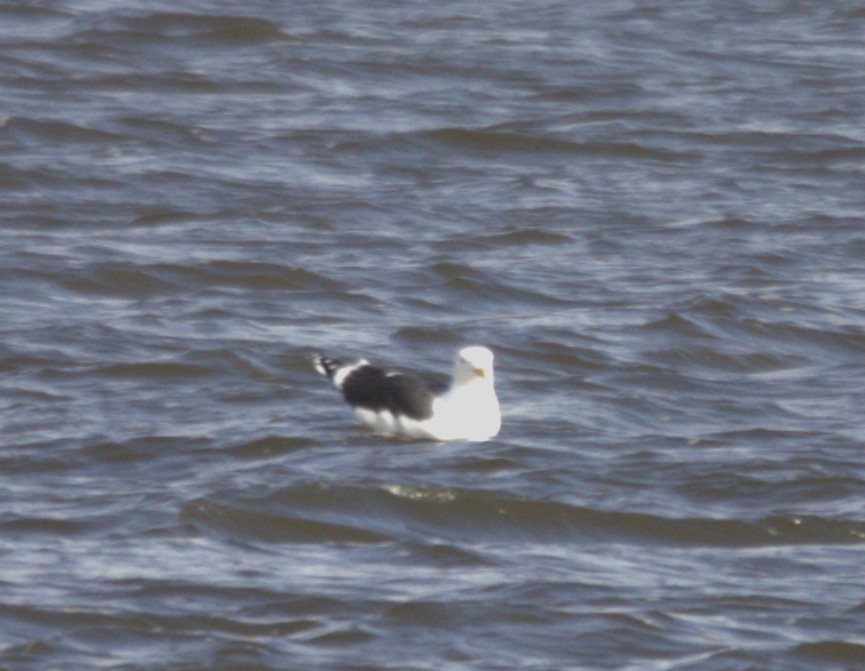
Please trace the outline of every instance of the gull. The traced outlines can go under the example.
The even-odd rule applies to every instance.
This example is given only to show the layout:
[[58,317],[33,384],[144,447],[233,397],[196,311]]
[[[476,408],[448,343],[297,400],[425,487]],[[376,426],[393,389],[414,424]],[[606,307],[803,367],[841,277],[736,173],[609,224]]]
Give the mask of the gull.
[[472,441],[485,441],[497,435],[501,425],[501,414],[494,387],[493,352],[485,347],[476,345],[460,349],[456,357],[451,385],[439,393],[417,377],[378,367],[363,359],[348,363],[317,354],[313,360],[316,370],[328,378],[342,394],[360,420],[374,431],[384,435],[445,441],[463,440]]

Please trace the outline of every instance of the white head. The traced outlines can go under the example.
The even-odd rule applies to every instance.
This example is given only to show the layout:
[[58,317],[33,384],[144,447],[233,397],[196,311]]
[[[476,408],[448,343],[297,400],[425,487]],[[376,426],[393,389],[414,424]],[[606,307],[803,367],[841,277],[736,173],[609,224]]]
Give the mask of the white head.
[[454,377],[454,383],[459,384],[465,384],[477,380],[485,380],[488,384],[493,385],[493,353],[485,347],[479,346],[470,346],[460,350],[456,359]]

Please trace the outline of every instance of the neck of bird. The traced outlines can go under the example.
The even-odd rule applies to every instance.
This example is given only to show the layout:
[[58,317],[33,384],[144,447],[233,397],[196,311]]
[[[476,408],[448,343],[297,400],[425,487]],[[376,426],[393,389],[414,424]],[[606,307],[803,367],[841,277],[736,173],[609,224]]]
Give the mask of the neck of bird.
[[478,389],[484,387],[492,389],[493,387],[493,378],[488,376],[486,377],[479,377],[473,373],[465,374],[461,375],[457,374],[454,377],[454,387],[460,389],[460,388],[469,389],[467,388]]

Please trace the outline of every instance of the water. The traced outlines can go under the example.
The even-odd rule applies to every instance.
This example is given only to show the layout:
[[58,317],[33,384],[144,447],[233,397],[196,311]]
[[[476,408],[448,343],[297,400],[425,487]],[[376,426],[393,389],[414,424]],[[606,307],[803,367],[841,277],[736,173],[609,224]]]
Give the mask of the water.
[[[0,669],[402,669],[852,669],[865,665],[863,404],[865,337],[863,190],[865,79],[865,12],[846,2],[523,3],[269,2],[9,2],[0,5],[0,427]],[[499,438],[479,445],[389,441],[364,432],[309,362],[316,351],[445,373],[458,346],[478,342],[494,348],[505,425]]]

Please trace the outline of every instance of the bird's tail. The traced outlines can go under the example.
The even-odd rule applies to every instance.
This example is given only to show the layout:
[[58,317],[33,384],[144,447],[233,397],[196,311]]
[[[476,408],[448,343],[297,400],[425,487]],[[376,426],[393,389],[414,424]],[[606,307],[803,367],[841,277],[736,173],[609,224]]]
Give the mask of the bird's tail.
[[341,361],[318,354],[314,356],[313,361],[315,368],[320,374],[332,379],[335,371],[343,365]]

